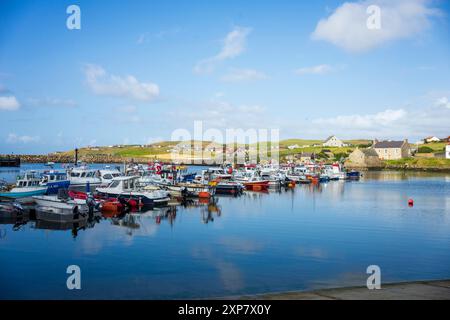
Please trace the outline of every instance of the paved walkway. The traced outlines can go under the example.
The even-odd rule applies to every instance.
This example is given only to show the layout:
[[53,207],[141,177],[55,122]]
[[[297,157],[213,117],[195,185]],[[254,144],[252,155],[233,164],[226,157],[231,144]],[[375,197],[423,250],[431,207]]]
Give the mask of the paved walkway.
[[381,290],[369,290],[365,287],[355,287],[345,288],[327,289],[308,292],[293,292],[266,294],[240,297],[243,299],[251,299],[288,300],[450,300],[450,280],[442,280],[440,281],[430,281],[410,282],[382,285]]

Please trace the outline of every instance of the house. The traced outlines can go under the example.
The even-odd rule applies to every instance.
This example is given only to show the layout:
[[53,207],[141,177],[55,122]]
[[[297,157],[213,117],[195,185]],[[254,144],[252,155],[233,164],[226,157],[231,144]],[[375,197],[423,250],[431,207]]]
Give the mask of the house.
[[302,162],[309,162],[313,160],[315,160],[316,156],[314,152],[310,153],[311,152],[303,152],[296,155],[296,158]]
[[411,154],[409,144],[407,139],[401,141],[393,141],[389,140],[385,141],[379,141],[375,140],[374,143],[373,148],[376,152],[381,160],[393,160],[405,158],[410,157]]
[[377,152],[372,148],[362,149],[356,148],[349,156],[347,162],[346,161],[346,166],[352,167],[378,167],[382,166],[382,163],[379,157]]
[[450,144],[448,144],[447,146],[446,144],[445,153],[445,157],[446,159],[450,159]]
[[299,147],[296,143],[295,145],[292,145],[288,146],[288,149],[291,150],[300,148],[300,145]]
[[326,147],[343,147],[347,146],[344,142],[337,138],[336,136],[332,135],[326,139],[322,145]]
[[435,136],[429,136],[431,137],[426,137],[424,140],[425,143],[438,142],[440,142],[440,139]]

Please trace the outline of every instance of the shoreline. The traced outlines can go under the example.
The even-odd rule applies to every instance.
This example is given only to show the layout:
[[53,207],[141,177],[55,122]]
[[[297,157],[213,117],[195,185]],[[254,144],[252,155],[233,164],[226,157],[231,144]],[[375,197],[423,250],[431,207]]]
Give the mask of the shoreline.
[[[345,165],[344,167],[349,170],[370,171],[402,171],[406,172],[410,171],[423,172],[427,172],[450,173],[450,166],[428,166],[413,164],[392,164],[386,163],[385,165],[377,166],[361,166]],[[93,164],[120,164],[132,162],[142,164],[157,160],[165,163],[167,159],[148,158],[138,157],[122,157],[106,155],[86,155],[79,157],[83,162]],[[74,157],[67,155],[14,155],[13,157],[20,158],[21,163],[32,164],[44,164],[51,162],[62,164],[69,164],[74,163]],[[215,166],[205,159],[202,163],[196,163],[190,159],[186,159],[185,164],[183,161],[178,165],[201,166]],[[11,155],[0,155],[0,157],[12,157]]]
[[[266,293],[251,295],[244,295],[236,297],[230,297],[245,300],[450,300],[450,279],[442,279],[444,280],[416,281],[411,281],[390,283],[382,284],[380,290],[370,290],[365,286],[343,287],[313,290],[309,291],[293,291]],[[229,299],[227,297],[221,299]]]

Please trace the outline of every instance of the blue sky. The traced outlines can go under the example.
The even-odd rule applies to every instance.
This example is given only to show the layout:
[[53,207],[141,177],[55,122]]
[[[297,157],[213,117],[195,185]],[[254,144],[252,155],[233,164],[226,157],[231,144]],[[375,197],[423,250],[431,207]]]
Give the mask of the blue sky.
[[[426,135],[446,136],[450,134],[450,37],[448,1],[404,0],[387,1],[383,0],[351,2],[334,1],[29,1],[1,0],[0,8],[0,153],[40,153],[85,146],[130,143],[142,144],[159,140],[169,140],[174,129],[183,128],[193,131],[193,120],[203,120],[205,128],[279,128],[281,138],[325,138],[333,133],[342,138],[408,138],[414,141]],[[68,30],[66,8],[74,3],[81,8],[81,30]],[[381,30],[369,30],[366,25],[367,7],[372,3],[380,8]]]

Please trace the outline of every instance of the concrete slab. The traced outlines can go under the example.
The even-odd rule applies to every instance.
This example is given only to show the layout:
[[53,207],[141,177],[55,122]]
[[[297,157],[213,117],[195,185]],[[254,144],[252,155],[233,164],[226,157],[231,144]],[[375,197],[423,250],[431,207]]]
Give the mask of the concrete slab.
[[292,292],[268,294],[240,297],[244,299],[257,299],[280,300],[450,300],[450,280],[444,280],[440,281],[435,281],[417,282],[390,284],[382,285],[382,289],[378,290],[369,290],[365,287],[340,288],[320,290],[309,292]]

